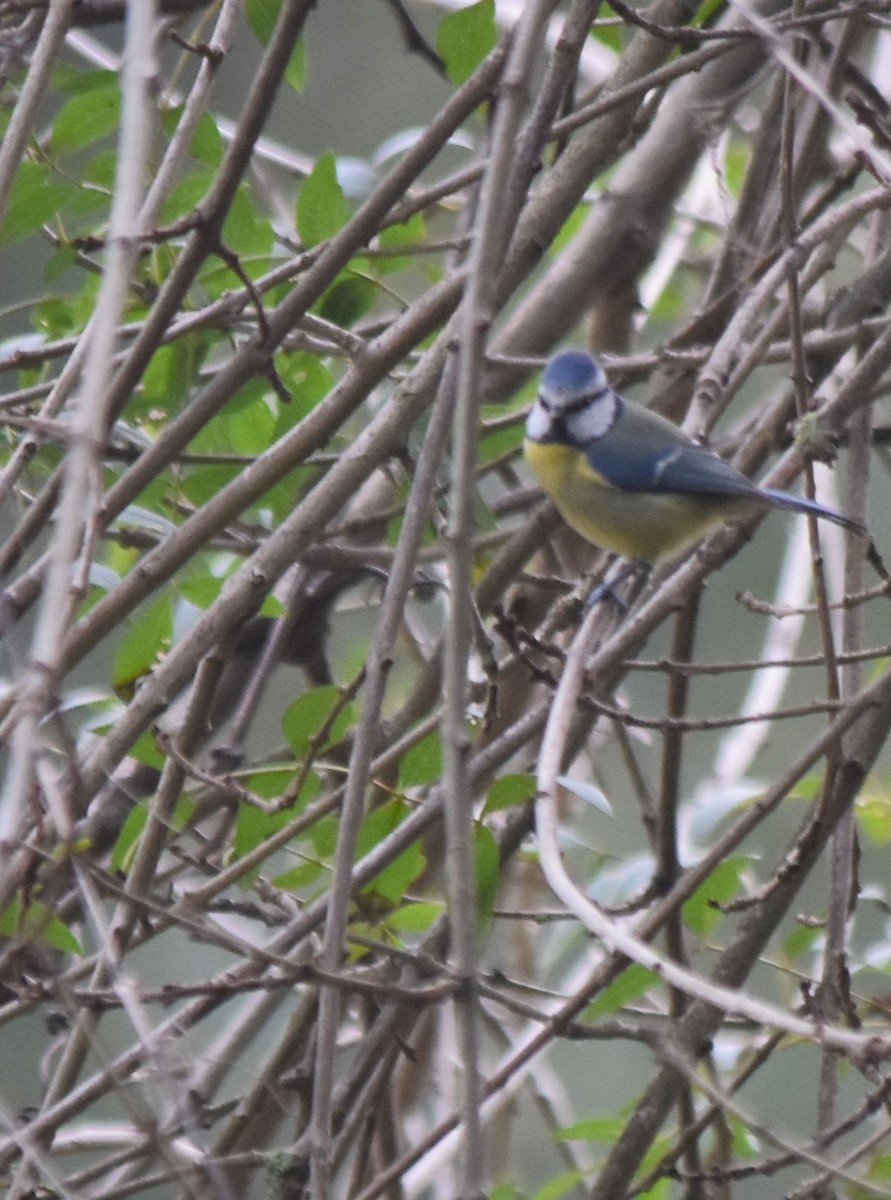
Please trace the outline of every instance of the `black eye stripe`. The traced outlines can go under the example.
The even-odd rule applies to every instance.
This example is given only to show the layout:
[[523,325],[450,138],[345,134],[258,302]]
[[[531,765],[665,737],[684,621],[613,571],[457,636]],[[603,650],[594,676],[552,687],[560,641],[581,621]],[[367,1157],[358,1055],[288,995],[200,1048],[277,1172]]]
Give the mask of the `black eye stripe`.
[[[589,408],[609,395],[610,389],[606,388],[599,388],[595,391],[577,396],[567,403],[560,406],[559,410],[561,417],[571,417]],[[551,406],[544,404],[548,411],[552,411]]]
[[608,385],[567,399],[540,392],[537,398],[537,402],[553,421],[559,422],[561,427],[565,429],[565,422],[592,407],[599,402],[607,398],[611,394],[612,390]]
[[572,416],[588,408],[591,404],[595,402],[599,394],[579,397],[563,407],[562,414],[567,417]]

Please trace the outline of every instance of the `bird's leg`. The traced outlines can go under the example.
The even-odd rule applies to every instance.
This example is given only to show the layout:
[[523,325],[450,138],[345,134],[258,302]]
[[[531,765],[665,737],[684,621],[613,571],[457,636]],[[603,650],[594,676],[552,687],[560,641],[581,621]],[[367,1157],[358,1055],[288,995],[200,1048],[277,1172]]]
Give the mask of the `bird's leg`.
[[608,598],[623,616],[628,611],[629,603],[619,590],[621,586],[626,580],[635,579],[641,584],[648,578],[651,567],[645,560],[618,558],[609,567],[603,579],[590,593],[586,601],[586,610]]

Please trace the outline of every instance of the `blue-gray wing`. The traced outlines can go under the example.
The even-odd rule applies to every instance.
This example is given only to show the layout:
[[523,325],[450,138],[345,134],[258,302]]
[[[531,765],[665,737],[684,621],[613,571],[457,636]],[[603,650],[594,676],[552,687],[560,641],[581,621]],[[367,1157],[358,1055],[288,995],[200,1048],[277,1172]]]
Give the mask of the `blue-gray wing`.
[[693,442],[669,421],[626,401],[618,418],[606,435],[588,444],[586,454],[590,467],[612,486],[628,490],[666,492],[733,497],[757,496],[760,492],[751,481],[717,455]]
[[683,494],[719,498],[759,499],[769,505],[824,518],[861,535],[868,536],[868,530],[862,524],[813,501],[772,489],[762,490],[720,457],[691,441],[674,425],[663,418],[626,401],[611,429],[601,438],[591,441],[586,448],[587,462],[592,471],[614,487],[631,491]]

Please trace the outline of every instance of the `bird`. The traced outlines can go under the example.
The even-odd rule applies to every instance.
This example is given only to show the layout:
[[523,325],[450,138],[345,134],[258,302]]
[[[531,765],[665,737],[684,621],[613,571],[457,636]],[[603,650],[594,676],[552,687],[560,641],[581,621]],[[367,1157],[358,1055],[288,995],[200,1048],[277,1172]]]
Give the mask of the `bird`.
[[864,525],[814,501],[773,489],[761,488],[717,454],[689,438],[674,423],[626,399],[611,388],[600,362],[584,351],[564,350],[552,357],[543,371],[538,396],[527,417],[523,450],[531,470],[566,522],[589,542],[633,560],[654,563],[691,546],[718,524],[771,508],[786,509],[831,521],[854,533],[869,536]]

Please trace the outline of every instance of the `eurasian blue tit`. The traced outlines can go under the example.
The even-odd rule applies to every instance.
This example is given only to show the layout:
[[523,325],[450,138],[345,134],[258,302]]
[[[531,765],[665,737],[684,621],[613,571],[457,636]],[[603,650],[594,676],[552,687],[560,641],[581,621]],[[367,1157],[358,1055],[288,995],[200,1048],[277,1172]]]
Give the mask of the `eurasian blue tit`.
[[596,546],[650,562],[690,545],[719,523],[773,507],[812,514],[864,535],[863,526],[820,504],[776,490],[760,488],[716,454],[694,442],[672,423],[613,392],[599,363],[586,352],[563,351],[552,358],[543,372],[539,393],[526,421],[525,456],[538,480],[569,525]]

